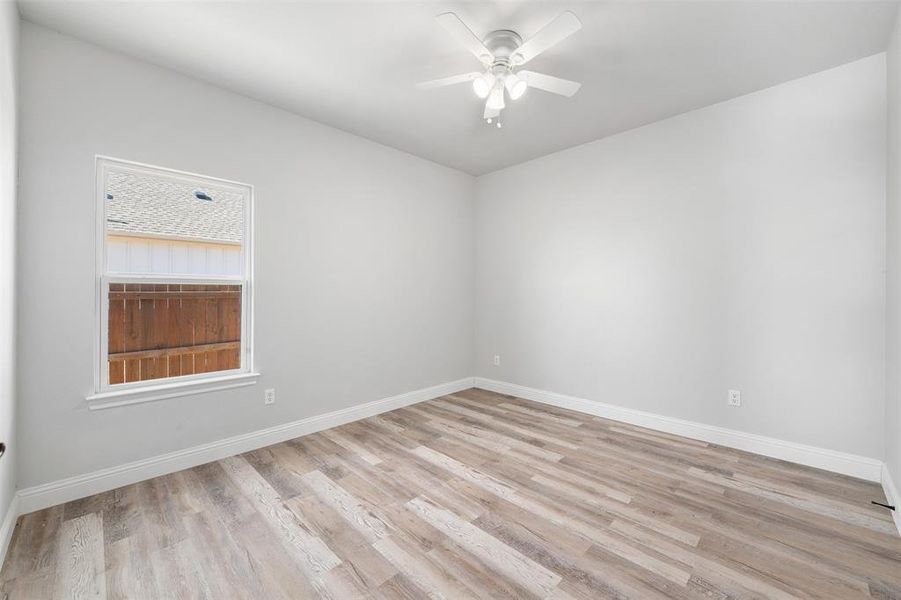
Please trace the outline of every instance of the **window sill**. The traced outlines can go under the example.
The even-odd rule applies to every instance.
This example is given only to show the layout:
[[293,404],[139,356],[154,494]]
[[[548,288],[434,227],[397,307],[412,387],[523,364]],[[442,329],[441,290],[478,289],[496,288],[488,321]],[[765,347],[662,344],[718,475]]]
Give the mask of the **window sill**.
[[98,410],[166,399],[248,386],[256,384],[260,374],[253,372],[206,378],[197,380],[159,384],[98,393],[87,396],[86,401],[90,410]]

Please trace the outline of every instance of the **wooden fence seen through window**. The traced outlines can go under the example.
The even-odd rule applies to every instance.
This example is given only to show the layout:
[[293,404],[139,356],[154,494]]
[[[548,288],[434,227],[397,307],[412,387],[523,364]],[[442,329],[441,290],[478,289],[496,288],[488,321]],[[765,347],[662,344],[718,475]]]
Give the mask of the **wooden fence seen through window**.
[[241,285],[133,284],[109,284],[109,336],[108,341],[109,383],[114,384],[236,369],[241,367]]

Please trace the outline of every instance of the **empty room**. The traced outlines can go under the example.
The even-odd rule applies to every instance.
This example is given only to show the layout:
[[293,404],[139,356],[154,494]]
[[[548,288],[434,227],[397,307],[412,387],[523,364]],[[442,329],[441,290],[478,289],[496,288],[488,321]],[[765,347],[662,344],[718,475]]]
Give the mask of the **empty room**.
[[901,11],[898,0],[598,1],[0,0],[0,600],[156,599],[801,599],[901,599]]

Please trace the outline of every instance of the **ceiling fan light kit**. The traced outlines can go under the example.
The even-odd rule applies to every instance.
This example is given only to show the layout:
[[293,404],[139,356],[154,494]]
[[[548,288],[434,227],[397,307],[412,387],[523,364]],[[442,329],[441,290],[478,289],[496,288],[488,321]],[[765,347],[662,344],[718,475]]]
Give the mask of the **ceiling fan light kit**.
[[475,93],[479,98],[484,99],[488,97],[494,85],[495,80],[494,75],[489,72],[480,75],[473,80],[473,88]]
[[484,72],[473,72],[420,83],[416,85],[420,89],[431,89],[471,81],[474,92],[478,98],[486,100],[483,119],[501,129],[500,112],[506,107],[505,94],[515,101],[522,97],[530,87],[569,97],[578,91],[580,83],[530,71],[517,69],[544,51],[581,29],[581,21],[571,12],[565,11],[538,32],[535,36],[524,42],[519,34],[511,30],[497,30],[491,32],[481,41],[456,14],[450,12],[437,15],[436,20],[462,43],[483,64]]
[[516,100],[520,98],[525,92],[527,88],[527,82],[511,71],[504,80],[504,84],[511,99]]

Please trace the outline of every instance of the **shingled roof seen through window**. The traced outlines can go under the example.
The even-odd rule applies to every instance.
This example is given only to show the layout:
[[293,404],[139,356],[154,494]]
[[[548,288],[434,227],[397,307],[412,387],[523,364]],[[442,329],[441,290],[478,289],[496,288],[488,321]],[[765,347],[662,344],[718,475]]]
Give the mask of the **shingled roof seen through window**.
[[217,242],[242,243],[244,210],[242,194],[228,190],[198,187],[188,182],[166,177],[119,171],[109,173],[106,186],[107,218],[107,229],[109,233],[149,234],[155,236],[207,240]]

